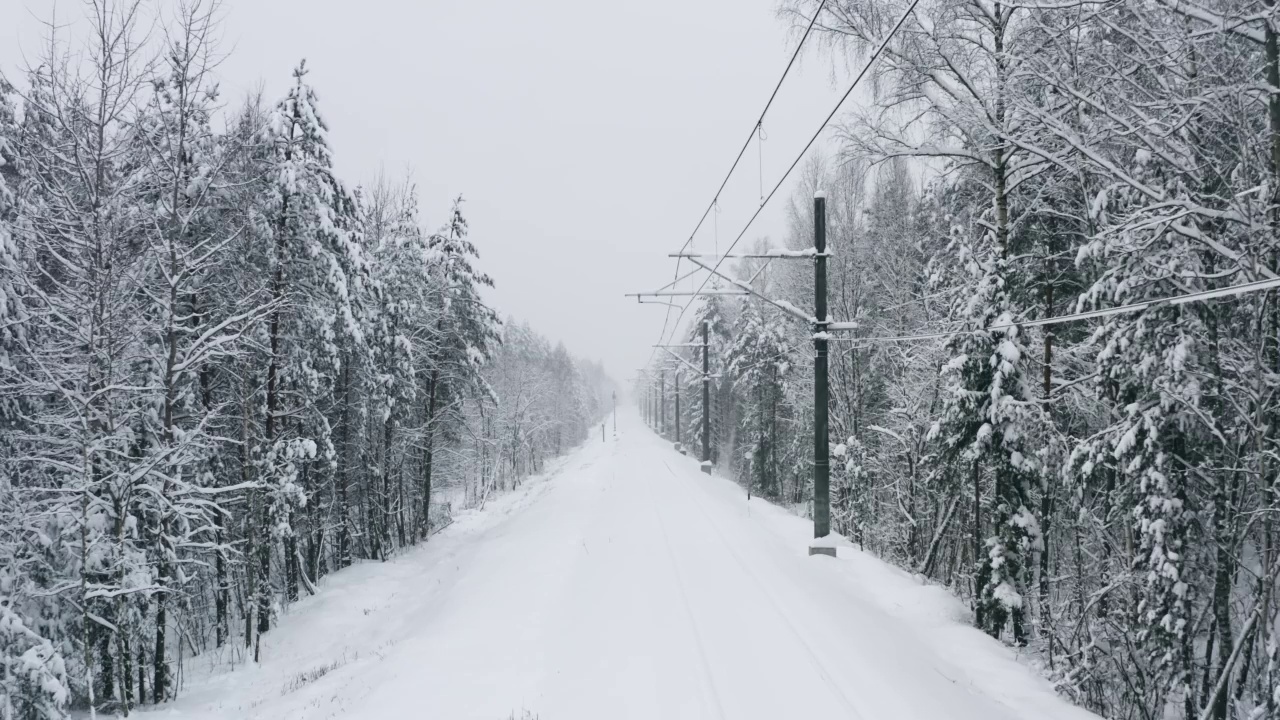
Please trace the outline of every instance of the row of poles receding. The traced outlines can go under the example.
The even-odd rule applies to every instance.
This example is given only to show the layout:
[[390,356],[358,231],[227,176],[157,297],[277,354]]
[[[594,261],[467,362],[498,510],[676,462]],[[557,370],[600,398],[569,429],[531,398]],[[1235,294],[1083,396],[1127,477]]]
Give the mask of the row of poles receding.
[[[731,294],[756,297],[783,310],[783,316],[808,322],[813,326],[814,358],[814,425],[813,504],[814,538],[824,537],[830,533],[829,402],[828,345],[834,334],[858,329],[857,322],[831,322],[828,317],[827,296],[827,261],[825,196],[820,191],[814,198],[814,248],[804,251],[784,253],[774,252],[750,256],[774,259],[812,259],[815,267],[814,290],[814,314],[810,317],[790,305],[771,299],[756,291],[750,284],[719,273],[709,265],[697,264],[715,276],[729,281],[738,291]],[[1014,327],[1043,327],[1140,312],[1166,305],[1175,306],[1280,289],[1280,278],[1272,277],[1242,284],[1137,302],[1125,305],[1018,322],[998,323],[971,330],[957,330],[892,337],[863,336],[855,339],[861,342],[895,342],[939,339],[967,333],[992,332]],[[670,353],[669,347],[701,348],[703,387],[702,459],[705,471],[710,473],[710,380],[708,359],[709,341],[707,325],[704,320],[701,345],[657,345]],[[649,398],[657,404],[650,407],[656,428],[665,428],[665,419],[659,398],[665,398],[665,372]],[[722,291],[713,290],[690,293],[695,296],[728,294]],[[679,402],[677,389],[677,442],[679,442]],[[657,293],[630,294],[640,299]],[[684,364],[692,365],[677,355]]]
[[[666,417],[667,399],[665,368],[659,371],[657,384],[650,380],[644,413],[646,422],[660,434],[665,436],[673,434],[675,445],[683,451],[680,392],[680,370],[676,368],[673,386],[674,392],[674,422],[669,425]],[[709,471],[710,456],[710,385],[712,377],[709,371],[709,325],[707,321],[703,321],[701,329],[702,344],[664,345],[657,346],[669,352],[671,347],[696,348],[701,349],[702,368],[700,373],[702,381],[701,461],[705,471]],[[670,432],[669,428],[674,428],[674,433]],[[686,362],[677,356],[682,362]]]
[[[814,424],[813,503],[814,537],[821,538],[830,533],[829,388],[828,357],[829,331],[832,325],[828,318],[827,295],[827,268],[825,195],[819,191],[814,198],[814,252],[788,256],[792,259],[812,259],[814,263],[814,315],[809,319],[813,325],[814,359]],[[661,435],[672,435],[677,447],[681,447],[682,418],[678,367],[675,373],[674,391],[675,421],[669,424],[666,415],[667,406],[666,371],[662,368],[655,377],[648,378],[644,408],[645,421]],[[684,363],[692,365],[670,349],[675,348],[696,348],[701,350],[702,409],[701,424],[701,460],[703,472],[710,473],[712,460],[710,443],[711,399],[710,386],[712,378],[709,362],[709,321],[703,320],[701,330],[701,344],[656,345]],[[741,286],[742,294],[757,295],[750,287]]]
[[[863,343],[907,342],[945,338],[961,334],[985,333],[1016,327],[1042,327],[1144,311],[1159,306],[1200,302],[1280,288],[1280,277],[1272,277],[1243,284],[1053,317],[986,325],[980,328],[954,329],[897,336],[833,338],[831,334],[858,330],[857,322],[833,322],[828,319],[827,290],[826,210],[824,193],[817,193],[814,200],[814,247],[803,251],[772,250],[761,253],[734,254],[734,250],[764,208],[806,154],[921,0],[913,0],[867,59],[849,87],[740,232],[723,255],[708,256],[686,251],[693,241],[693,234],[673,257],[678,258],[673,282],[653,292],[627,294],[641,303],[668,306],[659,342],[665,341],[672,307],[680,308],[673,333],[678,331],[681,318],[696,298],[717,295],[753,296],[774,306],[786,316],[812,325],[815,350],[813,500],[814,538],[822,538],[830,533],[830,496],[828,343],[832,339],[851,339]],[[788,303],[770,298],[752,288],[752,279],[744,281],[719,270],[725,259],[750,257],[771,260],[812,259],[815,265],[814,314],[810,317]],[[655,346],[673,355],[671,347],[702,347],[702,462],[704,471],[711,471],[710,432],[710,374],[708,364],[709,329],[704,321],[701,345]],[[650,387],[649,410],[655,429],[665,430],[665,373],[661,374],[656,387]],[[680,291],[677,284],[701,270],[707,274],[693,292]],[[727,181],[727,175],[694,231],[694,236],[717,203]],[[827,3],[823,0],[800,41],[801,47]],[[696,269],[681,276],[680,261],[686,258]],[[676,442],[680,432],[679,392],[677,380]],[[668,300],[679,295],[691,297],[682,307]],[[706,285],[714,279],[728,283],[729,290]],[[732,175],[747,146],[745,145],[728,173]],[[811,548],[810,552],[833,553],[831,548]],[[696,373],[698,369],[683,358],[675,356]],[[765,120],[762,112],[756,128]]]
[[[830,531],[828,408],[829,397],[827,355],[829,332],[857,330],[855,322],[831,323],[827,317],[826,285],[825,196],[819,191],[814,200],[815,244],[811,251],[800,253],[783,251],[771,252],[765,256],[771,259],[813,259],[815,266],[815,314],[809,317],[787,303],[773,300],[754,290],[751,285],[720,271],[723,261],[733,256],[733,250],[746,234],[763,209],[779,190],[828,125],[921,0],[911,0],[910,5],[870,55],[847,89],[770,192],[762,197],[759,206],[723,255],[712,264],[702,263],[697,255],[684,253],[693,240],[692,234],[677,256],[675,278],[669,285],[655,292],[636,294],[637,302],[644,303],[646,297],[669,307],[660,340],[665,339],[672,303],[658,299],[662,296],[684,295],[701,296],[717,294],[753,295],[781,310],[785,315],[812,324],[815,353],[815,371],[813,505],[814,538],[826,537]],[[710,377],[707,360],[708,331],[704,321],[703,333],[703,471],[710,473]],[[681,293],[674,288],[683,278],[679,271],[680,258],[687,258],[707,275],[693,293]],[[793,62],[827,3],[822,0],[796,50]],[[706,284],[714,279],[726,281],[734,288],[730,291],[706,290]],[[778,91],[776,87],[752,133],[760,131],[766,113]],[[811,548],[810,553],[834,554],[833,548]],[[676,320],[677,329],[685,311],[693,302],[692,298],[681,310]],[[716,207],[723,184],[708,209]],[[736,159],[729,172],[731,176],[738,163]],[[779,87],[790,69],[789,62]]]

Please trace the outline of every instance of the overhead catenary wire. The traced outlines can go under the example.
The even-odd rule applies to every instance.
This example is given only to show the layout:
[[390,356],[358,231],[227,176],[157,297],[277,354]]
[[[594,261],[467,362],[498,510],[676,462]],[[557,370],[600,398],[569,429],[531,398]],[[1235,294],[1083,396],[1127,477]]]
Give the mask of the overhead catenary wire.
[[[1107,308],[1018,322],[1008,322],[972,330],[955,330],[896,336],[878,336],[847,338],[837,338],[828,334],[828,339],[845,339],[859,343],[909,342],[949,338],[959,335],[1019,328],[1041,327],[1137,312],[1163,306],[1174,306],[1280,288],[1280,277]],[[763,210],[814,144],[918,4],[919,0],[913,1],[868,59],[843,95],[747,222],[723,255],[717,250],[718,260],[693,294],[694,298],[701,294],[712,277],[716,277],[724,260],[729,257]],[[694,231],[681,247],[680,253],[684,252],[711,211],[718,208],[719,197],[753,138],[759,135],[764,116],[762,112],[711,203],[700,219]],[[826,3],[822,0],[783,75],[765,107],[767,111]],[[692,303],[692,299],[680,309],[676,321],[676,328]],[[660,340],[665,342],[670,315],[668,310]],[[679,279],[679,262],[681,258],[677,257],[676,283]]]
[[[815,12],[757,119],[711,201],[688,238],[681,247],[681,253],[689,247],[708,216],[715,209],[718,213],[718,201],[726,186],[748,149],[753,138],[759,137],[764,120],[789,73],[800,54],[808,37],[825,7],[827,0],[822,0]],[[660,337],[665,339],[670,318],[670,309],[665,316]],[[677,258],[675,275],[678,279],[680,268],[680,260]]]
[[[955,330],[895,336],[843,338],[827,335],[829,339],[845,339],[860,343],[907,342],[949,338],[954,336],[1007,329],[1041,327],[1137,312],[1162,306],[1174,306],[1280,288],[1280,277],[1243,284],[1139,302],[1126,305],[1018,322],[1009,322],[973,330]],[[719,275],[718,270],[757,219],[759,215],[825,130],[827,126],[917,6],[920,0],[913,0],[889,32],[881,41],[840,99],[747,222],[723,254],[717,250],[718,259],[694,293],[694,298],[683,306],[676,320],[676,328],[696,297],[701,294],[710,280]],[[668,322],[665,322],[661,341],[665,341]],[[682,254],[692,240],[692,236],[680,249]],[[809,26],[810,31],[821,10],[821,6]],[[719,192],[709,209],[716,206],[719,196]],[[677,257],[677,274],[680,261]],[[752,132],[758,133],[758,125]]]
[[770,108],[801,51],[817,20],[824,8],[827,0],[823,0],[815,12],[760,114],[750,131],[731,166],[704,213],[700,218],[693,231],[682,247],[681,251],[687,248],[692,242],[698,231],[711,211],[715,206],[737,167],[747,151],[752,140],[760,135],[764,120]]
[[760,201],[762,204],[764,200],[763,183],[763,143],[766,139],[764,133],[763,122],[757,128],[758,164],[758,184]]
[[[1084,311],[1045,318],[997,323],[987,327],[968,330],[949,330],[908,335],[853,337],[828,336],[829,340],[874,344],[879,343],[906,342],[945,339],[962,335],[1005,330],[1016,328],[1023,329],[1037,327],[1045,327],[1124,314],[1129,314],[1162,307],[1171,307],[1271,290],[1280,289],[1280,277],[1241,284],[1146,300],[1113,307]],[[787,353],[797,351],[800,346],[788,345]],[[700,345],[687,345],[678,347],[700,347]]]
[[[730,254],[745,235],[763,210],[826,129],[828,125],[893,38],[913,12],[920,0],[913,0],[909,6],[869,57],[850,85],[769,193],[761,202],[746,224],[699,286],[694,298],[687,303],[676,318],[676,329],[696,297],[716,273],[726,256]],[[822,10],[821,5],[810,25],[810,29]],[[663,337],[665,341],[667,324],[664,320]],[[687,241],[681,252],[688,245]],[[679,264],[677,259],[677,274]]]

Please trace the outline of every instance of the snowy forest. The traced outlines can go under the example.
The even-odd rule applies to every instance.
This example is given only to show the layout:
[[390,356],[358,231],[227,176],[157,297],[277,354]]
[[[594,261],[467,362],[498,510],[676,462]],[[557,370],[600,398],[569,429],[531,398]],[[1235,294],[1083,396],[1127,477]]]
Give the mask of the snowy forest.
[[350,188],[336,175],[321,103],[305,63],[299,63],[283,98],[224,98],[218,94],[218,5],[191,0],[154,17],[140,4],[88,3],[91,25],[83,35],[52,33],[38,62],[0,82],[0,717],[17,720],[62,718],[74,707],[118,714],[180,694],[184,659],[207,654],[224,663],[250,662],[285,608],[315,590],[319,579],[356,562],[386,560],[449,524],[451,510],[481,506],[584,440],[609,409],[612,384],[598,363],[582,361],[517,321],[502,322],[484,298],[491,280],[481,269],[461,198],[442,211],[443,225],[426,231],[413,181],[381,178]]
[[[789,234],[741,250],[813,249],[813,196],[826,192],[830,320],[859,323],[857,331],[831,338],[832,529],[900,567],[948,587],[971,604],[975,625],[1032,655],[1062,694],[1107,718],[1274,718],[1280,697],[1277,650],[1277,471],[1280,466],[1280,296],[1232,288],[1280,277],[1280,57],[1274,4],[1231,0],[1004,3],[985,0],[788,0],[781,13],[801,28],[816,14],[821,61],[836,69],[861,63],[905,14],[906,21],[874,65],[872,100],[840,116],[836,141],[806,163],[791,202]],[[712,455],[718,469],[756,493],[807,513],[812,491],[813,328],[753,296],[696,298],[674,344],[699,345],[704,322],[710,335]],[[679,436],[694,455],[700,444],[702,377],[684,363],[657,352],[646,374],[655,388],[665,376],[665,418],[675,420],[674,384],[682,397]],[[813,308],[813,263],[742,259],[732,273],[762,295],[800,308]],[[1023,322],[1177,297],[1219,290],[1211,299],[1024,329]],[[700,367],[701,350],[685,346],[677,354]]]

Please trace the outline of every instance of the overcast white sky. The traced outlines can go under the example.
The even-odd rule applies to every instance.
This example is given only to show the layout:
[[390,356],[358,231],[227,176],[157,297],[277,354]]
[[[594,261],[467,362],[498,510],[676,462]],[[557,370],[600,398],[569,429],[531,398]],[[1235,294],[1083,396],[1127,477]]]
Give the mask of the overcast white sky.
[[[787,61],[800,33],[776,16],[777,0],[647,0],[641,3],[577,0],[225,0],[224,49],[231,51],[220,72],[228,105],[261,83],[272,102],[286,89],[298,58],[306,57],[328,123],[339,172],[350,186],[371,178],[381,166],[394,175],[412,167],[428,227],[442,222],[451,196],[463,194],[483,267],[496,281],[493,303],[580,355],[602,360],[620,381],[646,361],[664,320],[661,306],[640,306],[621,294],[654,288],[670,280],[674,261],[665,256],[684,242],[712,195]],[[766,189],[778,177],[841,92],[831,81],[829,57],[810,52],[798,63],[767,119],[763,166]],[[37,53],[52,0],[0,0],[0,67],[12,75]],[[739,232],[760,199],[757,151],[753,145],[723,198],[718,230],[721,246]],[[784,232],[786,197],[780,193],[746,239]],[[78,1],[61,0],[57,14],[68,19],[84,15]],[[696,242],[709,251],[713,241],[710,221]],[[152,8],[166,9],[166,0],[152,0]]]

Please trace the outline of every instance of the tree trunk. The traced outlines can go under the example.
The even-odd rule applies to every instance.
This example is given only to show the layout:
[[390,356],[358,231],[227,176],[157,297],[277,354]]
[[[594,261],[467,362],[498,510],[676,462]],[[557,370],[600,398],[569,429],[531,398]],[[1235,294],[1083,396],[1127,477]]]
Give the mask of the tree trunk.
[[985,628],[984,609],[981,596],[983,588],[986,583],[990,565],[986,561],[982,552],[981,523],[981,503],[980,470],[979,463],[975,460],[972,465],[973,502],[972,549],[975,572],[973,587],[976,626],[981,629]]
[[[273,311],[270,323],[270,360],[267,373],[265,430],[264,448],[267,458],[272,455],[276,437],[276,418],[278,410],[278,393],[279,311]],[[259,633],[269,632],[270,626],[270,567],[271,541],[269,535],[262,538],[257,547],[258,598],[257,629]],[[269,503],[263,502],[260,508],[260,527],[267,530],[275,526]],[[281,270],[277,267],[272,299],[279,302],[280,294]],[[275,467],[264,467],[269,479],[275,473]]]
[[342,408],[340,415],[340,450],[338,454],[335,480],[338,518],[337,528],[337,553],[336,564],[339,569],[350,566],[352,557],[350,531],[349,489],[350,419],[350,359],[348,354],[343,363],[338,396],[341,400]]
[[[406,546],[404,519],[405,508],[403,479],[400,474],[396,473],[397,498],[396,505],[396,517],[397,537],[400,547]],[[393,422],[389,417],[383,424],[384,472],[389,477],[392,473]]]
[[165,702],[168,683],[168,677],[166,659],[166,639],[167,613],[164,592],[156,595],[156,622],[155,645],[153,655],[154,672],[153,677],[153,702],[157,704]]
[[423,464],[423,472],[421,493],[422,499],[421,525],[420,534],[423,539],[427,538],[430,532],[429,519],[433,463],[433,448],[435,433],[435,419],[438,391],[438,370],[433,370],[429,381],[428,402],[426,417],[426,433]]
[[[246,542],[245,557],[247,566],[245,570],[248,607],[244,611],[245,629],[244,637],[246,649],[253,647],[257,602],[257,574],[254,564],[257,552],[256,524],[259,491],[251,486],[248,491],[248,511],[245,520]],[[241,472],[241,481],[247,485],[251,477],[249,452],[249,394],[243,391],[241,401],[241,442],[239,447]]]
[[[1044,473],[1041,491],[1040,517],[1042,546],[1039,553],[1039,589],[1040,623],[1041,636],[1047,641],[1047,652],[1050,668],[1053,668],[1054,658],[1052,615],[1050,596],[1050,532],[1053,508],[1053,489],[1049,473]],[[1050,402],[1052,395],[1052,354],[1053,334],[1046,329],[1043,341],[1043,397],[1045,401],[1046,413],[1051,406]],[[1045,317],[1052,317],[1054,310],[1054,284],[1051,279],[1045,286]]]

